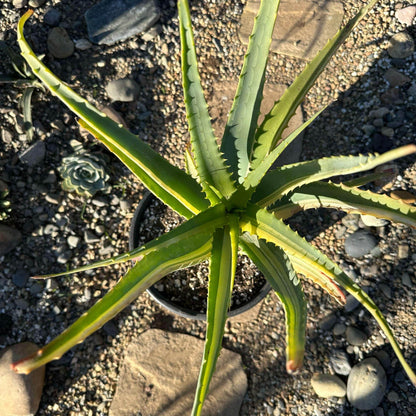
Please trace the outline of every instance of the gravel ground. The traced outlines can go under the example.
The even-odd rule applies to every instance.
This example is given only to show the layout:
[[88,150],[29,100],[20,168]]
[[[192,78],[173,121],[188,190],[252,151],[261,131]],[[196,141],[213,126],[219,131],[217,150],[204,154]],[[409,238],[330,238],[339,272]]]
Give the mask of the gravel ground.
[[[86,204],[84,199],[61,190],[57,169],[63,157],[72,152],[69,142],[74,138],[93,149],[101,148],[80,134],[74,118],[54,97],[40,92],[34,93],[33,118],[37,124],[35,140],[40,138],[46,143],[46,156],[40,164],[32,168],[23,165],[16,156],[31,144],[18,130],[17,97],[21,91],[10,86],[0,88],[0,126],[2,130],[0,149],[0,178],[9,184],[13,212],[6,224],[21,231],[23,238],[17,248],[0,259],[3,266],[0,272],[0,311],[12,319],[13,325],[0,339],[2,347],[27,340],[43,345],[57,335],[114,285],[127,269],[124,265],[46,282],[27,280],[30,275],[60,271],[127,250],[130,219],[144,189],[115,158],[111,159],[111,192],[98,195]],[[286,375],[284,359],[285,342],[283,309],[274,294],[267,297],[256,320],[227,323],[224,346],[242,355],[249,382],[248,391],[240,415],[373,415],[352,408],[345,399],[331,400],[318,398],[309,385],[313,372],[331,372],[329,358],[334,348],[346,350],[352,364],[379,351],[385,351],[388,380],[387,393],[376,415],[416,415],[415,390],[406,379],[392,351],[377,326],[360,307],[348,313],[307,281],[305,287],[309,303],[308,337],[304,368],[294,376]],[[110,104],[104,88],[110,80],[131,76],[140,84],[141,92],[137,102],[114,105],[131,129],[172,162],[182,166],[187,136],[180,78],[178,22],[173,1],[164,2],[158,35],[147,42],[138,37],[113,46],[93,46],[86,51],[78,50],[67,59],[53,59],[47,52],[46,40],[49,27],[42,21],[45,12],[50,5],[61,12],[61,22],[73,40],[87,37],[83,14],[95,1],[52,0],[37,9],[26,31],[38,54],[46,54],[45,61],[52,70],[84,96],[98,105]],[[393,66],[413,80],[415,67],[414,59],[391,60],[386,51],[389,38],[404,28],[394,19],[395,1],[381,1],[365,22],[359,26],[321,77],[304,102],[305,115],[311,115],[325,104],[329,108],[305,134],[303,158],[372,151],[383,145],[366,135],[364,126],[376,124],[370,112],[386,106],[390,114],[380,122],[385,127],[394,126],[389,145],[397,146],[415,142],[416,93],[411,81],[399,89],[400,96],[391,98],[386,92],[389,87],[384,75]],[[170,316],[144,294],[109,324],[47,368],[45,385],[38,415],[106,415],[116,388],[119,368],[125,346],[139,334],[150,328],[159,328],[204,337],[204,324]],[[336,260],[368,290],[390,322],[410,364],[416,369],[416,345],[415,278],[416,255],[415,232],[404,226],[391,224],[371,230],[379,236],[379,251],[358,260],[345,255],[344,240],[350,230],[343,225],[341,213],[317,210],[296,216],[292,221],[294,228]],[[245,1],[198,0],[191,3],[203,85],[210,95],[219,80],[236,79],[245,52],[238,39],[238,25]],[[270,82],[289,83],[304,65],[302,61],[272,54],[266,77]],[[0,37],[15,45],[15,29],[20,13],[10,0],[1,4]],[[391,189],[415,189],[416,167],[411,157],[396,162],[399,173]],[[349,346],[343,332],[334,334],[328,315],[337,324],[360,327],[369,337],[361,347]],[[343,0],[347,18],[363,3],[357,0]],[[69,236],[80,237],[75,248],[68,245]],[[84,233],[88,230],[96,235],[95,243]],[[399,250],[408,250],[404,258]],[[0,72],[6,70],[2,60]]]

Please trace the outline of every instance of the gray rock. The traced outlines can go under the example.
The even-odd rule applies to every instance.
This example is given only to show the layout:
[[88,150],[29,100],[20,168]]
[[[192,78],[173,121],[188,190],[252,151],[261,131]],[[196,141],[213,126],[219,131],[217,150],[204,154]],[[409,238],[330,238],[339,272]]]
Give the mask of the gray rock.
[[411,81],[411,79],[407,76],[401,72],[394,68],[389,68],[384,75],[384,77],[389,83],[391,87],[402,86]]
[[344,334],[346,330],[346,325],[342,323],[337,323],[333,328],[333,333],[335,336],[339,336]]
[[395,16],[398,20],[401,23],[408,26],[411,26],[415,17],[416,17],[416,8],[415,4],[410,6],[406,7],[396,10]]
[[121,79],[110,81],[106,87],[106,91],[110,99],[113,101],[131,102],[136,100],[141,90],[140,86],[133,80],[129,78],[125,78]]
[[75,42],[75,48],[82,51],[89,49],[93,46],[92,45],[87,39],[82,38],[76,41]]
[[59,23],[61,18],[61,14],[60,11],[54,8],[50,8],[45,14],[43,19],[46,24],[53,27],[58,26]]
[[389,55],[394,58],[402,59],[408,57],[413,54],[414,50],[414,43],[413,39],[407,32],[403,31],[392,36],[389,41],[389,45],[387,50]]
[[89,9],[85,14],[89,38],[94,43],[110,45],[146,31],[160,18],[160,12],[155,0],[104,0]]
[[359,258],[365,255],[370,253],[377,245],[377,240],[374,235],[369,232],[365,230],[359,230],[348,236],[345,240],[345,250],[348,255],[355,258]]
[[348,356],[345,351],[341,350],[334,350],[329,357],[331,365],[335,373],[342,375],[347,375],[351,372],[351,367],[349,361]]
[[337,319],[335,314],[331,313],[322,318],[319,322],[319,326],[322,330],[327,331],[331,330],[335,324]]
[[[137,340],[127,347],[115,395],[109,412],[109,416],[136,415],[148,416],[153,415],[173,416],[190,414],[197,382],[200,364],[205,342],[192,336],[152,329],[140,335]],[[204,406],[204,414],[222,416],[238,416],[242,401],[247,388],[247,380],[242,366],[241,357],[237,354],[226,349],[222,349],[210,387],[210,391]]]
[[0,224],[0,256],[2,256],[14,249],[17,246],[21,239],[21,233],[17,230],[8,226]]
[[27,375],[17,374],[11,369],[11,364],[27,356],[36,352],[38,348],[35,344],[28,342],[23,342],[9,347],[4,350],[0,358],[0,407],[2,415],[24,416],[33,415],[37,412],[42,392],[44,380],[45,367],[40,368]]
[[67,240],[68,245],[70,248],[74,248],[77,247],[80,242],[80,238],[77,236],[69,236]]
[[363,344],[367,341],[367,335],[362,331],[357,328],[350,326],[348,327],[347,327],[345,335],[346,335],[347,342],[351,345],[355,346],[359,346]]
[[386,390],[386,385],[387,381],[384,369],[376,358],[371,357],[364,360],[353,367],[349,376],[347,384],[347,397],[352,406],[360,410],[372,410],[376,408],[383,398]]
[[[317,2],[307,1],[282,1],[279,10],[279,24],[275,27],[272,38],[271,50],[278,53],[308,60],[312,59],[327,43],[328,39],[332,38],[336,33],[340,27],[343,18],[344,12],[342,3],[338,1],[327,1],[323,4]],[[247,44],[253,25],[254,20],[259,8],[260,0],[250,0],[247,3],[241,18],[240,33],[240,38],[243,43]]]
[[46,152],[45,145],[44,141],[39,140],[22,152],[20,153],[19,158],[22,162],[30,166],[35,166],[39,164],[44,160]]
[[131,209],[132,205],[131,201],[130,201],[126,199],[122,199],[121,201],[120,199],[120,206],[121,210],[128,211]]
[[84,233],[84,241],[88,244],[95,243],[100,241],[100,238],[95,235],[91,230],[86,230]]
[[333,397],[344,397],[346,393],[347,389],[345,384],[339,377],[335,375],[325,374],[314,374],[311,380],[311,384],[315,392],[318,396],[326,398]]
[[48,50],[55,58],[62,59],[66,58],[72,55],[74,51],[74,43],[70,38],[67,32],[64,28],[60,27],[55,27],[49,31],[47,42]]

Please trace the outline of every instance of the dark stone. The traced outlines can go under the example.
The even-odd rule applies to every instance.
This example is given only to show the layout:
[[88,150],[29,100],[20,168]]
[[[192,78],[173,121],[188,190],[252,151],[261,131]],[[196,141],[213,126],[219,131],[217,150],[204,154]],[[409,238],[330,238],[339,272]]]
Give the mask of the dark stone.
[[5,254],[12,250],[17,246],[21,239],[21,233],[17,230],[7,226],[0,224],[0,256]]
[[7,335],[9,334],[11,330],[13,325],[13,321],[9,314],[4,313],[0,313],[0,335]]
[[119,41],[121,41],[145,31],[151,27],[160,18],[160,12],[155,0],[103,0],[88,10],[85,15],[90,40],[95,43],[102,44],[111,45]]
[[114,337],[118,335],[119,333],[119,329],[113,321],[109,321],[103,325],[103,329],[107,335]]
[[32,167],[39,164],[44,160],[46,151],[45,147],[45,143],[40,140],[33,144],[28,148],[19,154],[19,157],[22,162]]
[[50,26],[54,27],[58,25],[60,21],[61,17],[61,14],[57,9],[51,8],[45,13],[44,18],[44,22]]
[[375,133],[371,139],[371,143],[372,149],[374,152],[383,153],[393,148],[393,144],[392,139],[388,137],[379,133]]
[[26,284],[29,278],[29,275],[27,271],[23,269],[19,269],[13,274],[12,279],[13,283],[18,287],[21,288],[25,287]]

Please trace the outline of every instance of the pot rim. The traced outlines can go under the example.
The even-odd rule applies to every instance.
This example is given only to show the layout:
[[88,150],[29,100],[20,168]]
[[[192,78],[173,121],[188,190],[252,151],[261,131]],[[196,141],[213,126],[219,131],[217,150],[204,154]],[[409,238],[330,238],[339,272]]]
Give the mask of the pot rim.
[[[206,314],[204,313],[196,312],[186,307],[174,304],[165,296],[153,286],[147,289],[147,291],[152,298],[159,304],[171,312],[185,318],[200,320],[206,320]],[[143,196],[136,209],[133,217],[131,223],[129,235],[129,249],[132,250],[138,246],[139,231],[140,223],[145,211],[153,200],[158,198],[155,195],[148,191],[146,191]],[[266,281],[258,293],[250,301],[229,310],[228,317],[229,318],[239,315],[247,311],[256,305],[268,294],[271,289],[270,284]]]

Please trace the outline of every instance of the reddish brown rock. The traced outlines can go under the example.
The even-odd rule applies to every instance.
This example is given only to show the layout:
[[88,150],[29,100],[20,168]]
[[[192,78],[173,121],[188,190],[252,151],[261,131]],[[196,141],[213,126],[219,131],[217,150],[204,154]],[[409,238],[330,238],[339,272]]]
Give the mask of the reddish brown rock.
[[37,351],[39,346],[29,342],[23,342],[9,347],[4,350],[0,357],[0,414],[6,416],[26,416],[35,415],[38,409],[41,397],[44,381],[45,367],[40,368],[27,375],[19,374],[15,373],[11,368],[11,364]]
[[[271,51],[308,60],[310,60],[326,45],[327,41],[335,35],[339,29],[343,18],[344,12],[342,2],[332,0],[321,2],[306,0],[299,1],[287,0],[282,0],[280,4],[277,21],[273,34],[271,46]],[[246,6],[241,19],[240,37],[243,43],[247,44],[253,25],[254,19],[259,9],[260,4],[260,0],[249,0]]]
[[[139,414],[143,416],[157,415],[170,416],[181,416],[190,414],[192,407],[204,345],[203,341],[192,336],[153,329],[144,333],[133,343],[127,349],[115,396],[110,409],[110,416],[128,416]],[[205,403],[203,415],[231,416],[238,416],[241,405],[247,386],[247,379],[242,367],[241,357],[236,353],[223,349],[218,360],[217,369],[210,384],[210,391]]]

